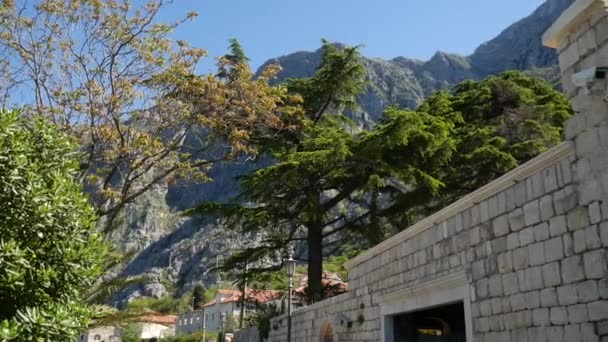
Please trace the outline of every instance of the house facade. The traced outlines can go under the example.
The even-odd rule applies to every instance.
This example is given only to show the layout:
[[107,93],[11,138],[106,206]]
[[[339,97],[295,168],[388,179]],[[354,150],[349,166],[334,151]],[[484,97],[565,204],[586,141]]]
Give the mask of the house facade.
[[122,336],[121,329],[117,327],[96,327],[98,328],[91,329],[82,334],[78,338],[78,342],[121,342],[122,340],[121,336]]
[[[221,331],[223,325],[229,319],[238,319],[241,311],[241,291],[220,289],[217,294],[215,300],[207,303],[199,310],[195,310],[187,312],[179,316],[176,325],[176,333],[179,335],[190,334],[199,331]],[[280,292],[276,291],[266,290],[247,289],[246,294],[246,298],[245,315],[254,312],[258,304],[263,304],[278,303],[280,299]]]
[[[567,124],[565,142],[347,262],[349,274],[349,292],[295,311],[292,318],[292,342],[326,341],[437,341],[472,342],[572,342],[577,341],[608,342],[608,0],[577,0],[544,35],[544,44],[558,50],[564,90],[571,97],[576,113]],[[283,316],[271,320],[270,342],[287,341],[287,319]]]

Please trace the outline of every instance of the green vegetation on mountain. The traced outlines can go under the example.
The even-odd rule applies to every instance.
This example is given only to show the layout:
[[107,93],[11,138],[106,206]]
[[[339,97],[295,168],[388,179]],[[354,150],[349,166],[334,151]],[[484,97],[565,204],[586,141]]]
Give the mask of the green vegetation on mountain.
[[86,303],[86,295],[103,270],[108,250],[100,235],[95,229],[95,212],[78,181],[79,161],[76,145],[65,135],[60,133],[55,126],[38,117],[22,117],[19,112],[0,110],[0,341],[62,341],[75,340],[77,335],[88,325],[96,310]]

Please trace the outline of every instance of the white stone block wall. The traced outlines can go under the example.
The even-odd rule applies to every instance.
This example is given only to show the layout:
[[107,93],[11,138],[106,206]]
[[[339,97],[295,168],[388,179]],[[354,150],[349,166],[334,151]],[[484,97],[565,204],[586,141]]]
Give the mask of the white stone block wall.
[[253,326],[255,327],[250,327],[242,329],[240,329],[234,332],[234,342],[261,342],[260,337],[260,333],[257,327]]
[[[572,98],[576,114],[567,125],[565,143],[558,147],[366,252],[349,262],[349,293],[294,311],[292,341],[320,341],[321,328],[325,322],[331,322],[335,335],[334,341],[382,341],[381,300],[388,295],[455,274],[464,272],[468,281],[473,338],[475,342],[494,341],[566,342],[575,341],[608,342],[608,104],[608,80],[595,80],[587,87],[576,87],[570,78],[573,74],[593,66],[608,66],[608,0],[577,0],[547,34],[545,42],[558,48],[565,90]],[[272,321],[270,341],[286,341],[286,318],[282,317]]]

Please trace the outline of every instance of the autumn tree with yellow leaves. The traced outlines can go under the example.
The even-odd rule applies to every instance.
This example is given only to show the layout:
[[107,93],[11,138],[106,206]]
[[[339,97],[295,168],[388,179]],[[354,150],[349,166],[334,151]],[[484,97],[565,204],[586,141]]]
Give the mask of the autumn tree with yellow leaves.
[[81,180],[91,191],[103,229],[109,231],[115,226],[115,218],[122,209],[157,184],[185,179],[208,181],[207,171],[216,162],[238,158],[244,154],[257,154],[256,142],[272,136],[298,130],[303,114],[297,105],[299,96],[289,95],[284,86],[271,86],[269,82],[278,72],[278,67],[271,67],[255,78],[245,60],[226,57],[220,59],[218,75],[197,75],[196,68],[206,52],[185,42],[171,39],[171,32],[181,24],[196,17],[192,11],[173,23],[160,23],[158,15],[172,0],[155,0],[136,6],[126,0],[59,0],[19,1],[4,0],[0,8],[0,107],[25,106],[29,112],[43,115],[75,139],[85,153],[81,165]]

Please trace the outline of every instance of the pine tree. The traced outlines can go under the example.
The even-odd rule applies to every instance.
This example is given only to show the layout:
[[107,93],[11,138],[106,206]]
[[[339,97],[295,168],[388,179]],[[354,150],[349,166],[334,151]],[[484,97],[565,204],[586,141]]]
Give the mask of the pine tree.
[[196,285],[193,290],[192,299],[192,309],[195,310],[201,308],[204,303],[204,288],[200,285]]

